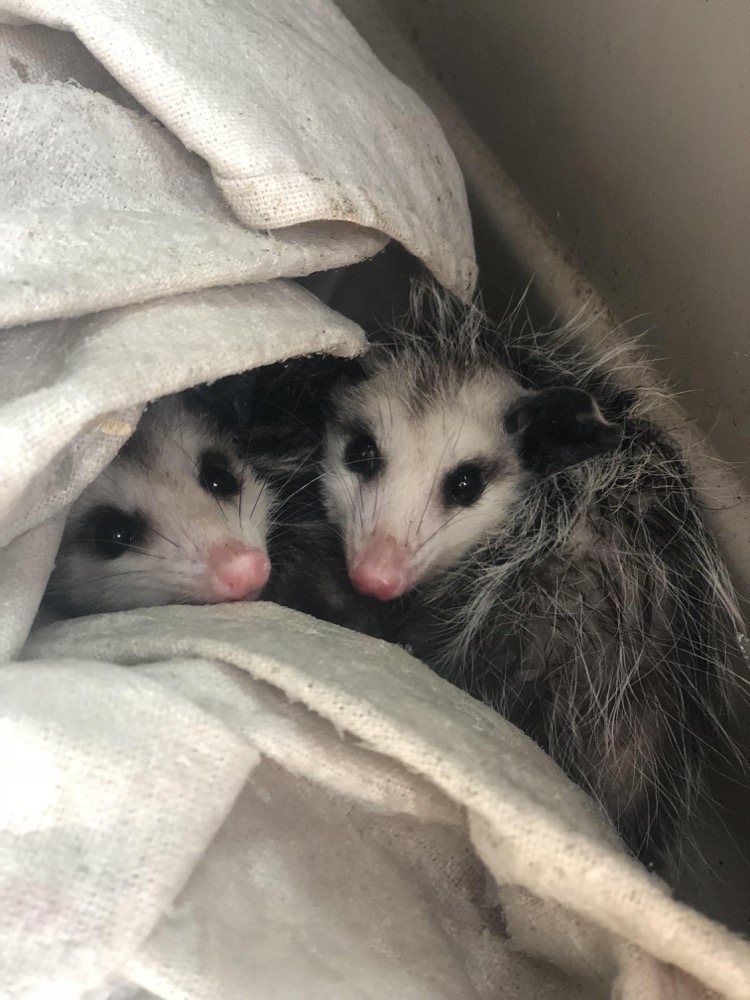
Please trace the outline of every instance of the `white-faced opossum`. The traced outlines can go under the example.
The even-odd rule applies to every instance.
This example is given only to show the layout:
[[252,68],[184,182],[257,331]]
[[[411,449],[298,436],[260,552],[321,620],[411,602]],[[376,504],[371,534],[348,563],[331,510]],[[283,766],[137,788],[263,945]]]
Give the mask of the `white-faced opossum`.
[[500,711],[534,738],[604,806],[635,855],[663,869],[677,847],[697,791],[706,748],[720,740],[731,661],[744,625],[727,571],[707,528],[678,447],[649,415],[656,391],[629,388],[619,369],[627,363],[623,350],[595,354],[570,332],[544,335],[493,328],[477,309],[464,309],[439,292],[421,293],[408,328],[364,357],[362,377],[335,391],[324,450],[322,486],[330,518],[343,537],[349,575],[356,590],[379,599],[389,610],[390,634],[439,673]]
[[255,599],[268,581],[270,568],[266,542],[272,497],[268,485],[257,478],[242,459],[231,436],[219,429],[209,415],[188,405],[188,394],[161,398],[147,408],[135,432],[108,467],[83,492],[71,508],[47,594],[48,603],[64,614],[82,614],[178,603],[203,604]]

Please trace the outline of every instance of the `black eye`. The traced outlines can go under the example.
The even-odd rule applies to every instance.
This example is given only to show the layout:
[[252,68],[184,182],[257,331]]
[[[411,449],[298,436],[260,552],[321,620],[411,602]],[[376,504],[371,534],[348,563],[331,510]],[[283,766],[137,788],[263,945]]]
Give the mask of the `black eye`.
[[240,493],[241,485],[239,479],[229,470],[230,462],[224,455],[212,452],[202,454],[199,463],[199,481],[202,488],[212,495],[221,498],[228,498],[235,497]]
[[137,513],[130,514],[113,507],[102,506],[94,509],[88,514],[79,531],[81,540],[91,545],[96,554],[103,559],[113,560],[130,550],[141,547],[146,539],[148,528],[146,520],[143,516]]
[[344,458],[347,467],[353,472],[367,479],[373,479],[381,469],[383,460],[378,450],[375,440],[369,434],[360,434],[352,439],[346,447]]
[[459,466],[445,478],[443,490],[444,498],[447,505],[456,505],[467,507],[476,502],[483,493],[485,486],[485,478],[482,470],[477,464],[467,463]]

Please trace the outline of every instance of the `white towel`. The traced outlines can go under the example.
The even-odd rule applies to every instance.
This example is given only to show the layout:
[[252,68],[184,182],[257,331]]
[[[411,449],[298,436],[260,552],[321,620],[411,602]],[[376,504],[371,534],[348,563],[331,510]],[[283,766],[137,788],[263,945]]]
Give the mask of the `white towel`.
[[[626,1000],[709,998],[707,987],[736,1000],[750,996],[750,948],[706,919],[671,901],[665,885],[625,856],[608,824],[540,749],[496,714],[447,685],[402,650],[267,604],[213,608],[168,608],[83,619],[42,629],[27,647],[26,718],[13,702],[6,711],[33,736],[41,721],[50,741],[24,740],[36,768],[33,795],[22,799],[30,827],[63,829],[71,816],[79,822],[80,869],[62,871],[54,854],[37,853],[36,892],[43,899],[62,884],[80,907],[66,927],[69,950],[59,956],[60,923],[35,923],[12,938],[18,966],[36,968],[55,942],[60,980],[91,988],[106,971],[160,996],[238,1000],[245,996],[452,998],[562,1000],[616,996]],[[206,767],[228,751],[203,737],[194,717],[199,710],[261,756],[245,762],[248,780],[238,798],[235,782],[184,786],[185,843],[175,844],[171,815],[160,843],[164,807],[154,807],[154,788],[165,781],[165,798],[185,753],[202,747]],[[140,699],[146,704],[145,737],[156,777],[127,784],[126,803],[101,785],[128,783],[130,748],[119,719],[112,739],[97,718],[119,704],[130,683],[122,715],[132,728]],[[129,908],[153,917],[171,882],[175,902],[140,948],[115,903],[123,893]],[[115,843],[128,842],[131,823],[149,849],[100,853],[108,823]],[[175,874],[183,851],[195,858],[201,837],[205,852],[185,885]],[[198,819],[220,814],[227,819],[214,839]],[[148,730],[161,710],[168,716],[161,741]],[[90,978],[83,979],[78,945],[84,935]],[[12,936],[14,920],[0,912],[0,935]],[[66,695],[55,701],[55,656]],[[78,783],[58,781],[57,766],[81,777]],[[105,768],[90,768],[101,740]],[[90,703],[92,725],[79,706]],[[20,686],[11,673],[8,696]],[[29,688],[47,693],[33,700]]]

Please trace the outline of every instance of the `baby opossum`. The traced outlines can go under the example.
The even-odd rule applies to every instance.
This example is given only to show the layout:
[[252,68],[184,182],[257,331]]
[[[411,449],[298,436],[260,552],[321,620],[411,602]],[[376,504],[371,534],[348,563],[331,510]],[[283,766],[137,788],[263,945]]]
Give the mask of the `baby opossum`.
[[744,626],[727,570],[705,523],[680,450],[649,413],[657,391],[630,388],[621,374],[628,362],[622,349],[593,352],[571,330],[546,334],[494,327],[476,308],[464,308],[440,291],[421,291],[407,329],[365,355],[362,376],[334,392],[324,450],[322,488],[330,518],[343,537],[350,580],[358,592],[378,598],[389,609],[388,637],[405,645],[438,673],[491,705],[537,740],[608,812],[632,851],[643,861],[664,871],[675,857],[698,791],[706,749],[720,740],[731,666]]
[[242,459],[231,436],[219,429],[208,413],[189,405],[188,393],[163,398],[148,406],[136,430],[112,462],[82,493],[70,510],[57,560],[47,591],[47,603],[64,614],[74,615],[177,603],[204,604],[255,599],[266,584],[271,570],[267,549],[268,520],[273,500],[268,485],[257,478]]

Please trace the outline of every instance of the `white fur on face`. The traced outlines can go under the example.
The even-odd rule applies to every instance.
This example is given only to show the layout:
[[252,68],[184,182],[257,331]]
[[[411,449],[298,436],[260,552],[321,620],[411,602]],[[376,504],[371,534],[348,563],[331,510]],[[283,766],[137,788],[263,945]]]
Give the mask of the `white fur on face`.
[[[440,395],[416,408],[398,394],[393,369],[387,367],[369,380],[346,390],[339,399],[336,423],[328,430],[324,458],[323,490],[329,514],[343,532],[347,557],[350,567],[375,539],[390,538],[407,554],[410,586],[457,562],[465,553],[488,538],[505,519],[525,477],[502,423],[504,411],[522,392],[514,380],[495,375],[469,379],[449,395]],[[481,463],[489,470],[484,491],[477,501],[467,508],[445,502],[444,487],[446,476],[467,461]],[[369,481],[346,467],[345,454],[347,445],[358,431],[370,433],[383,459],[381,471]]]
[[[72,506],[50,586],[50,594],[81,614],[177,603],[207,603],[212,599],[207,581],[209,548],[237,542],[265,553],[271,498],[269,488],[253,476],[249,468],[238,460],[233,444],[202,419],[188,412],[178,397],[167,397],[149,406],[132,440]],[[145,540],[112,559],[103,558],[94,550],[86,517],[100,507],[113,507],[128,514],[139,513],[148,525]],[[219,454],[242,486],[238,496],[221,498],[208,493],[200,483],[200,459],[207,452]]]

